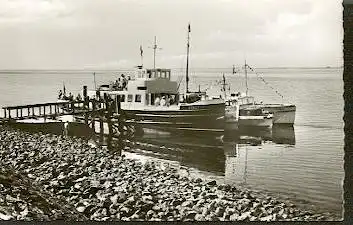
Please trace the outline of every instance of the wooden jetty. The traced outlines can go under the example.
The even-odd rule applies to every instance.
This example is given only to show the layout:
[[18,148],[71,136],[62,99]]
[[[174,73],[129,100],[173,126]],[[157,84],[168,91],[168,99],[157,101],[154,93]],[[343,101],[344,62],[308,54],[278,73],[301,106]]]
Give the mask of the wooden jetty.
[[[120,98],[116,102],[107,95],[104,95],[104,98],[96,99],[90,99],[87,95],[87,86],[83,86],[83,101],[65,101],[45,103],[24,105],[10,106],[3,107],[4,113],[4,117],[0,119],[0,123],[5,124],[11,124],[26,119],[35,119],[44,118],[44,122],[48,118],[56,118],[61,116],[70,115],[82,118],[82,122],[85,124],[95,132],[95,122],[99,121],[100,130],[99,135],[99,143],[103,145],[104,137],[105,135],[107,138],[107,146],[109,150],[119,150],[121,153],[123,142],[123,127],[125,124],[121,117]],[[108,134],[104,134],[104,129],[103,124],[108,123]],[[118,113],[114,115],[114,109],[115,104],[118,104]],[[118,146],[113,146],[113,138],[118,139]]]

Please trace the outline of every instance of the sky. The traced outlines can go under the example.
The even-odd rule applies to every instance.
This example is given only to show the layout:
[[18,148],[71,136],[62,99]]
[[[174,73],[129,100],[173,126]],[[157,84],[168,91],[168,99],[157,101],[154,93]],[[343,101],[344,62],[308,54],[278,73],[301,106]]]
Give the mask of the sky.
[[343,54],[342,1],[334,0],[133,0],[0,0],[0,48],[2,56],[0,60],[0,70],[15,69],[114,69],[129,68],[141,64],[140,44],[143,50],[143,64],[147,67],[153,67],[153,52],[152,48],[154,35],[157,39],[158,48],[156,55],[156,67],[186,68],[186,46],[189,22],[191,27],[190,38],[190,68],[225,68],[243,64],[245,59],[254,67],[306,67],[339,66],[343,65]]

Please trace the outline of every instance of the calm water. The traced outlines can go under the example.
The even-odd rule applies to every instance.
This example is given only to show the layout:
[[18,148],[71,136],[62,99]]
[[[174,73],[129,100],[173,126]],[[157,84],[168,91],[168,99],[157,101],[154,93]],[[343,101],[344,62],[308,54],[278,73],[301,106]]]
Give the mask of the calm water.
[[[342,69],[263,69],[258,70],[270,86],[264,84],[254,73],[250,73],[248,81],[249,93],[254,96],[256,100],[271,103],[289,102],[297,106],[295,127],[291,129],[277,128],[270,131],[254,132],[245,134],[238,141],[223,141],[217,136],[210,137],[205,134],[198,137],[194,135],[182,134],[177,135],[160,132],[146,132],[144,136],[139,139],[133,154],[136,157],[150,157],[161,160],[165,160],[171,164],[183,165],[190,168],[192,174],[215,177],[225,183],[246,185],[259,190],[264,190],[277,194],[285,195],[299,201],[305,201],[325,210],[340,214],[342,210],[342,183],[344,174],[343,165],[343,92]],[[81,91],[84,84],[90,89],[94,87],[94,81],[92,73],[83,71],[63,71],[59,72],[39,71],[12,71],[12,73],[0,73],[0,106],[35,103],[46,101],[56,101],[57,91],[65,84],[67,90],[75,94]],[[231,90],[245,92],[245,82],[243,74],[230,75],[230,70],[219,70],[194,71],[191,76],[191,89],[198,90],[200,84],[201,91],[207,89],[211,95],[219,96],[221,87],[216,85],[224,72]],[[96,83],[100,84],[113,79],[125,71],[96,73]],[[173,79],[179,81],[183,72],[176,71]],[[273,88],[282,94],[284,99],[275,93]],[[184,88],[184,80],[182,80],[180,91]]]

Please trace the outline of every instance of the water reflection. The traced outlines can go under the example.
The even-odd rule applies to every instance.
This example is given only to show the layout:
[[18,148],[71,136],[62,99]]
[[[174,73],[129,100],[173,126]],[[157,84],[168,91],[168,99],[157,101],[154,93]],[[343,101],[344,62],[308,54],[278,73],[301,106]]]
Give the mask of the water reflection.
[[272,129],[260,130],[259,129],[245,130],[236,133],[234,132],[222,133],[192,132],[182,131],[174,132],[149,129],[144,129],[144,134],[135,138],[134,147],[129,151],[159,159],[169,160],[177,162],[182,166],[194,168],[203,171],[214,173],[218,175],[225,175],[225,177],[232,177],[232,180],[243,180],[243,183],[246,183],[247,160],[248,148],[252,146],[257,146],[261,147],[265,144],[295,145],[295,135],[293,127],[273,127]]

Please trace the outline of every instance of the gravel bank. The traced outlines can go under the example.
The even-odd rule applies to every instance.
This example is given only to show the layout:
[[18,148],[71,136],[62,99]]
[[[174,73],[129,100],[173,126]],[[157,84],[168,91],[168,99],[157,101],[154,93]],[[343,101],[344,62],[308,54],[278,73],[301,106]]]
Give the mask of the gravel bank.
[[242,189],[225,185],[219,185],[214,181],[203,181],[199,178],[191,179],[178,175],[174,169],[160,169],[152,162],[143,163],[111,153],[104,149],[90,146],[82,139],[55,135],[33,134],[6,128],[0,126],[0,186],[2,190],[0,196],[0,220],[52,220],[56,219],[109,221],[113,220],[156,221],[241,221],[316,220],[340,220],[329,213],[325,214],[320,214],[301,209],[294,204],[282,202],[272,197],[253,193],[249,190]]

